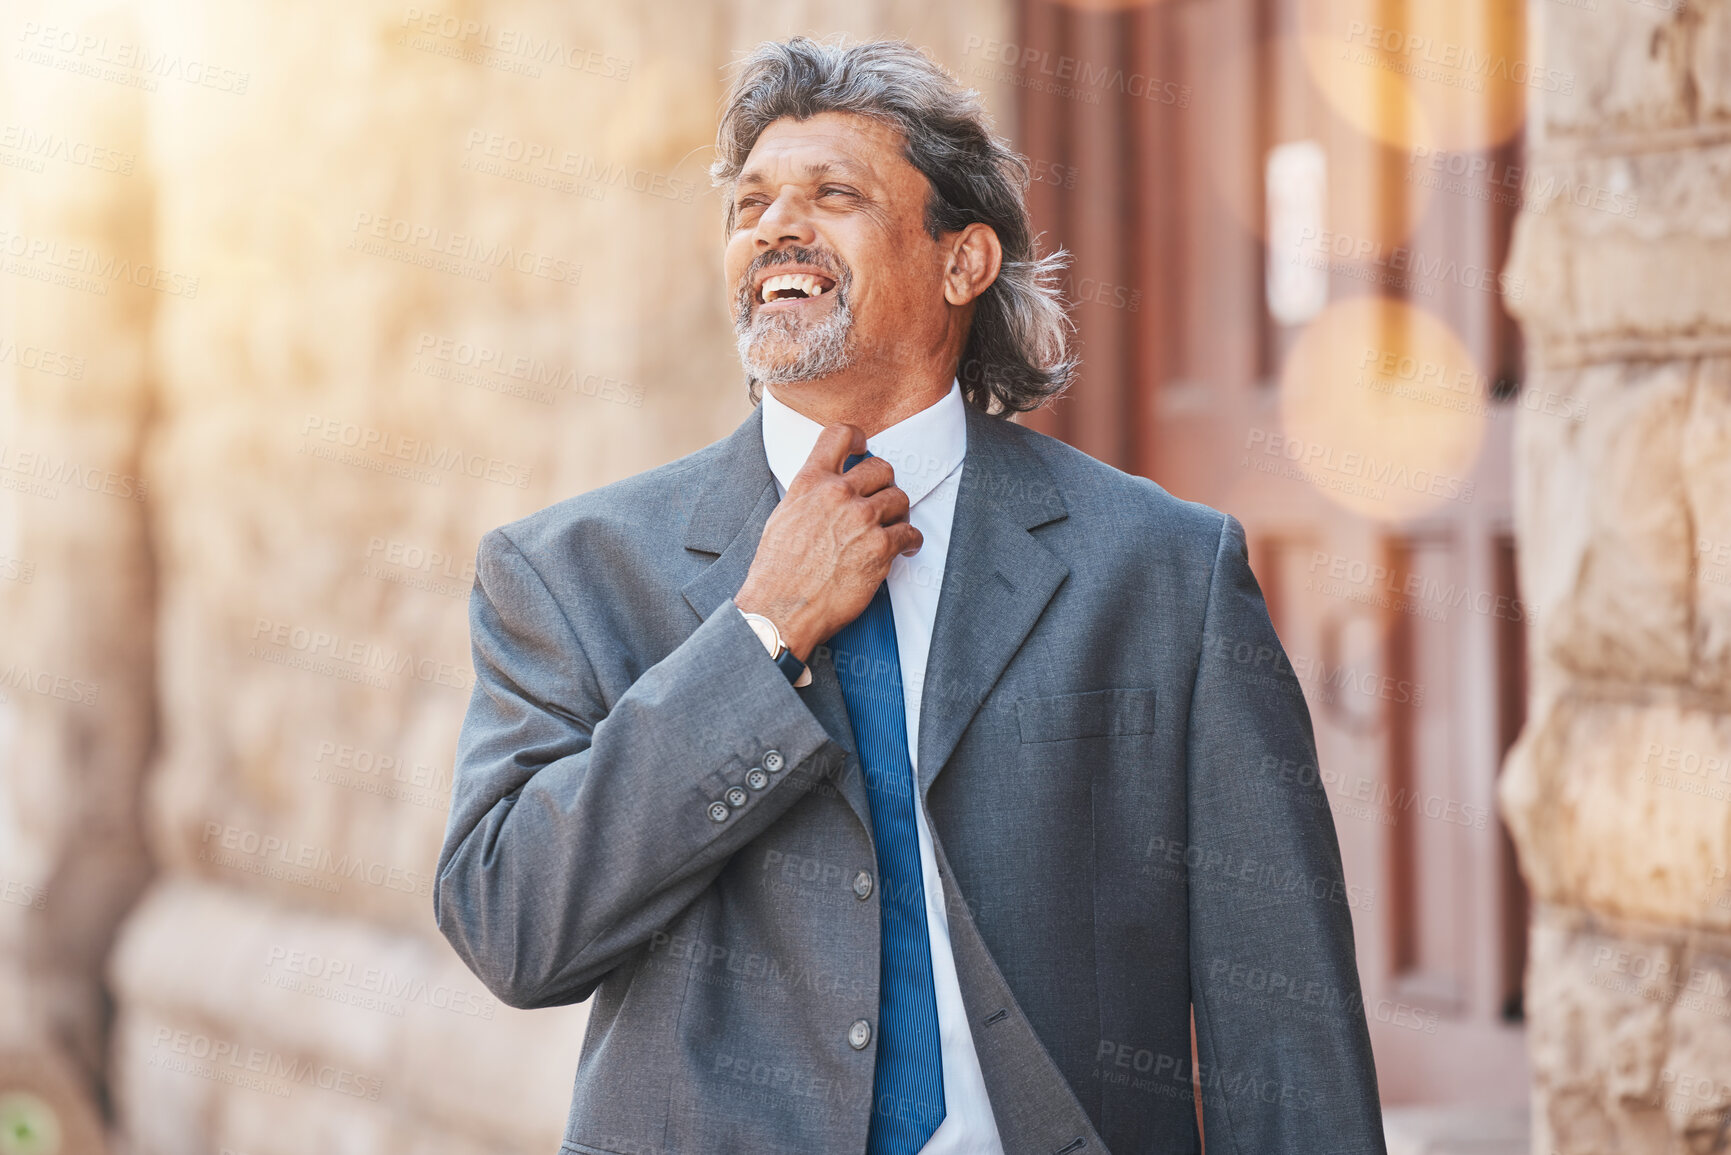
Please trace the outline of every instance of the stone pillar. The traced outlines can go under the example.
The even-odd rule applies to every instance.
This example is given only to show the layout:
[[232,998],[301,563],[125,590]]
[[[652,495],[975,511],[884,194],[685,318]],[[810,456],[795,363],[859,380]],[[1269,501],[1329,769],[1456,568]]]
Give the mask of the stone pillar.
[[1501,796],[1535,900],[1527,990],[1536,1154],[1597,1155],[1723,1151],[1731,1147],[1731,454],[1731,4],[1724,0],[1600,0],[1590,5],[1531,0],[1535,53],[1560,83],[1533,93],[1527,204],[1510,264],[1529,286],[1519,308],[1528,343],[1528,389],[1572,397],[1587,413],[1577,424],[1524,408],[1517,434],[1517,497],[1522,593],[1534,614],[1530,720],[1506,767]]
[[140,819],[141,789],[155,734],[153,603],[149,495],[140,460],[150,423],[148,337],[161,294],[153,289],[149,181],[142,171],[145,93],[64,67],[79,43],[136,41],[138,24],[126,10],[93,13],[80,5],[25,2],[7,10],[0,78],[0,1128],[23,1149],[46,1149],[55,1135],[66,1152],[97,1150],[112,1008],[103,973],[117,928],[151,875]]

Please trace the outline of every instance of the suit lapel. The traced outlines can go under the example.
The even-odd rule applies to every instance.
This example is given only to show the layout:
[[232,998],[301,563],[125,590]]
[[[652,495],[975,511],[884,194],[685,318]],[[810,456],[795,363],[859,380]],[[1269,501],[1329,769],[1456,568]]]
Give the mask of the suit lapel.
[[975,714],[1069,572],[1068,567],[1028,530],[1066,516],[1064,502],[1044,462],[1028,446],[1025,432],[970,406],[967,410],[967,445],[920,708],[919,773],[922,797],[944,766]]
[[[761,408],[756,408],[735,432],[721,442],[718,453],[686,483],[697,488],[696,502],[686,533],[685,548],[696,553],[715,555],[715,560],[681,589],[684,597],[701,622],[741,589],[755,555],[767,520],[779,501],[775,483],[763,449]],[[835,785],[869,833],[871,824],[865,784],[846,707],[827,647],[820,646],[811,657],[812,685],[797,692],[827,732],[849,755]]]

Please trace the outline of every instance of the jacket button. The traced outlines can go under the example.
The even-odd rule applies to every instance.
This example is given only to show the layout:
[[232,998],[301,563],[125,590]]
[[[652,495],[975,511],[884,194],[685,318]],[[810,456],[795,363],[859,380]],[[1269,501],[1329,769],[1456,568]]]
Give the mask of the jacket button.
[[861,870],[856,874],[852,888],[857,897],[863,901],[869,897],[873,889],[873,882],[872,877],[868,872]]
[[724,794],[725,801],[728,806],[736,809],[745,805],[748,799],[746,791],[742,787],[735,786],[728,789]]
[[763,768],[771,774],[778,773],[785,768],[785,759],[781,752],[774,750],[768,750],[763,756],[761,762]]
[[856,1050],[862,1050],[869,1044],[871,1037],[871,1028],[869,1023],[864,1019],[854,1021],[848,1032],[848,1041],[851,1047]]
[[708,816],[715,822],[723,822],[728,818],[730,811],[728,806],[722,802],[718,801],[708,805]]
[[769,777],[761,768],[754,768],[746,775],[746,783],[752,790],[762,790],[768,785]]

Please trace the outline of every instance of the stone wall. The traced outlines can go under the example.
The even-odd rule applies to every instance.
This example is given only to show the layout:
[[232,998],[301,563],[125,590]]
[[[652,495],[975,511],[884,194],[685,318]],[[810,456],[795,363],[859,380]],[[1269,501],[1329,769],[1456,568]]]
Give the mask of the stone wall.
[[[151,266],[150,182],[143,172],[145,94],[136,88],[90,81],[69,71],[9,59],[0,69],[0,425],[0,1073],[0,1094],[21,1083],[57,1112],[69,1142],[92,1142],[98,1125],[89,1087],[102,1088],[110,1008],[102,973],[117,927],[152,873],[139,819],[142,784],[156,730],[151,507],[140,461],[151,418],[149,331],[159,294],[114,270]],[[83,23],[88,35],[118,42],[137,40],[137,20],[128,12],[112,12]],[[27,22],[45,23],[46,4],[8,8],[4,35],[11,58]]]
[[555,500],[668,460],[725,434],[748,412],[720,287],[721,207],[705,176],[726,63],[757,40],[802,31],[905,35],[955,66],[969,36],[1002,37],[1009,10],[1000,0],[945,5],[776,3],[607,5],[558,3],[150,0],[85,6],[35,0],[6,9],[1,67],[0,404],[0,671],[0,1082],[29,1086],[81,1150],[79,1110],[112,1107],[112,1146],[142,1155],[547,1152],[558,1145],[584,1021],[583,1007],[523,1013],[499,1005],[458,963],[432,924],[431,871],[444,828],[454,744],[471,683],[465,610],[479,535]]
[[1520,305],[1531,386],[1579,397],[1590,416],[1576,425],[1523,415],[1516,451],[1522,598],[1535,607],[1531,719],[1507,766],[1501,794],[1536,901],[1526,1005],[1534,1076],[1534,1152],[1583,1155],[1731,1150],[1731,604],[1731,4],[1724,0],[1578,5],[1532,0],[1533,41],[1546,66],[1571,79],[1564,92],[1535,92],[1529,132],[1534,185],[1552,195],[1520,220],[1511,265],[1529,287]]

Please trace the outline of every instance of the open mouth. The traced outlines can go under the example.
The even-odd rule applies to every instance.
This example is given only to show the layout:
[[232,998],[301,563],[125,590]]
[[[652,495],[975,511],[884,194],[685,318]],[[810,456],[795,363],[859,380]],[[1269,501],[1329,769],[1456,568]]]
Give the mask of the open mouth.
[[828,277],[807,273],[789,273],[770,276],[759,285],[757,293],[758,301],[765,305],[811,299],[824,295],[835,287],[835,282]]

